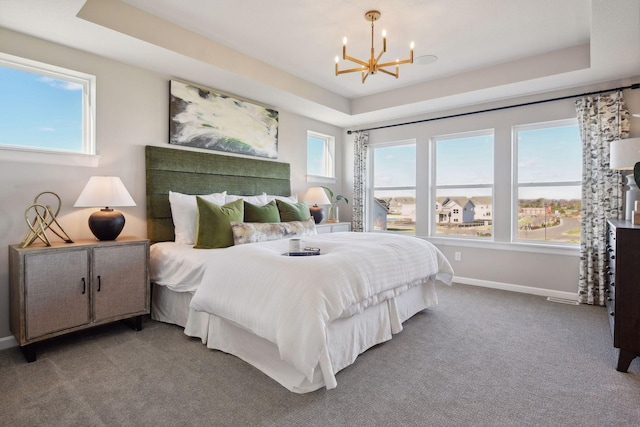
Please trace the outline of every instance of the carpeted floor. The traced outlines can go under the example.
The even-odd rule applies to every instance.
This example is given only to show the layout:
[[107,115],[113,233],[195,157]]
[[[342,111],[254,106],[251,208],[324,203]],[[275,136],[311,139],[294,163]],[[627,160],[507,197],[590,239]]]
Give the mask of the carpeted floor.
[[42,344],[36,363],[27,364],[17,348],[0,352],[0,426],[175,426],[603,426],[640,426],[640,358],[635,358],[627,374],[615,371],[616,358],[604,308],[553,303],[541,297],[455,284],[451,287],[438,285],[439,306],[421,313],[406,322],[404,330],[390,341],[364,352],[353,365],[337,374],[338,388],[301,395],[291,393],[253,367],[232,356],[208,349],[197,340],[186,337],[178,327],[146,320],[142,331],[136,332],[119,323],[89,330]]

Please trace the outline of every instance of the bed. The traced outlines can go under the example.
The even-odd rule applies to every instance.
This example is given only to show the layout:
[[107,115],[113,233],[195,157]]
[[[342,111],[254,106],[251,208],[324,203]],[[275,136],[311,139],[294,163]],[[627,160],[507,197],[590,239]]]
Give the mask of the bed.
[[[182,326],[186,335],[199,338],[207,347],[234,355],[253,365],[291,391],[303,394],[324,387],[331,389],[337,386],[336,374],[354,362],[359,354],[401,332],[403,322],[418,312],[437,304],[435,285],[437,279],[450,285],[453,272],[445,257],[431,244],[419,238],[379,233],[337,233],[317,235],[313,222],[302,224],[304,245],[322,249],[319,256],[292,257],[284,255],[288,250],[287,232],[282,239],[239,242],[225,249],[197,249],[183,242],[173,224],[168,193],[177,192],[188,195],[228,194],[241,195],[261,195],[282,198],[290,197],[289,164],[160,147],[146,146],[146,159],[148,235],[151,241],[150,273],[153,284],[152,299],[152,319]],[[235,228],[247,225],[234,223]]]

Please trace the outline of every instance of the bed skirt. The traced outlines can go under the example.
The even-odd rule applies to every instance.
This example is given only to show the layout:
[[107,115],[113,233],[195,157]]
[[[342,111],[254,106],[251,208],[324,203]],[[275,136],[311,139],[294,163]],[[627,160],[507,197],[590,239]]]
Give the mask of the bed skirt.
[[327,331],[327,344],[321,356],[311,381],[289,364],[281,360],[278,349],[275,344],[250,332],[243,328],[220,317],[190,309],[189,305],[193,292],[175,292],[163,286],[154,285],[152,296],[152,319],[184,327],[184,333],[189,336],[200,338],[208,348],[219,350],[236,356],[257,368],[292,392],[301,393],[311,392],[322,387],[329,389],[335,388],[337,384],[335,374],[354,362],[359,354],[373,346],[391,339],[393,334],[399,333],[402,329],[402,323],[421,310],[437,305],[437,299],[434,277],[417,286],[411,288],[394,298],[368,308],[356,315],[346,318],[337,319],[330,324]]

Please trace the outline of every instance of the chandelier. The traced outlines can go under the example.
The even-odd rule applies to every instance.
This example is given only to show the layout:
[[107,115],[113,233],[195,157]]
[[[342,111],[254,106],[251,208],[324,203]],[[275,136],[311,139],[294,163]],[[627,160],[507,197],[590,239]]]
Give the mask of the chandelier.
[[[382,31],[383,43],[382,51],[375,57],[374,40],[374,22],[380,18],[381,12],[372,10],[365,13],[365,19],[371,22],[371,55],[369,61],[363,61],[347,55],[346,51],[347,37],[343,38],[343,49],[342,58],[356,63],[361,65],[359,67],[343,70],[339,70],[339,63],[340,59],[336,55],[335,62],[335,70],[336,76],[347,73],[358,72],[362,72],[362,81],[363,85],[368,76],[380,72],[398,78],[399,72],[399,65],[409,63],[413,63],[413,56],[414,42],[410,43],[410,57],[407,59],[383,63],[379,63],[379,60],[386,51],[386,30]],[[384,68],[395,66],[395,73]]]

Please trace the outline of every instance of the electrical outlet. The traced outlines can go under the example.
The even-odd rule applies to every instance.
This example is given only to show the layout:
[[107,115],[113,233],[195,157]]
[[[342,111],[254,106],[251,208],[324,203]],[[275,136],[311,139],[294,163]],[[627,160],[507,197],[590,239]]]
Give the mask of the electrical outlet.
[[461,252],[455,252],[454,257],[455,261],[461,261]]

